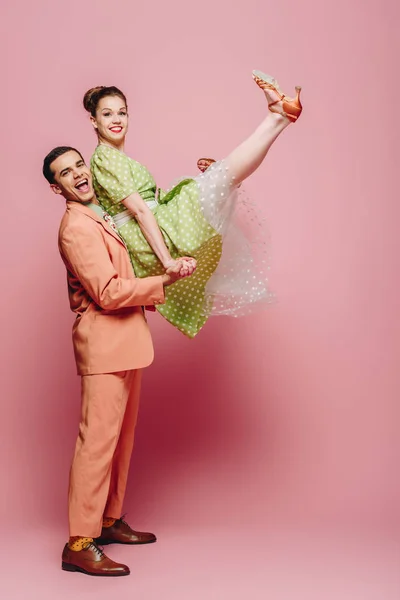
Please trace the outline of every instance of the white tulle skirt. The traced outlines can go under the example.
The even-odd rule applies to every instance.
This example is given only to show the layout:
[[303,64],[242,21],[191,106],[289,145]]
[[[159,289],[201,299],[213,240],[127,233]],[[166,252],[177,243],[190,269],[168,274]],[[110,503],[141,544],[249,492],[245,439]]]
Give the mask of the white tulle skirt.
[[275,299],[268,286],[268,236],[265,219],[261,218],[256,203],[247,198],[242,188],[237,186],[225,160],[214,163],[203,173],[194,178],[199,188],[199,202],[204,216],[209,223],[222,237],[223,242],[221,259],[216,270],[207,283],[206,288],[206,299],[204,310],[208,316],[219,315],[227,315],[237,317],[246,315],[264,308]]

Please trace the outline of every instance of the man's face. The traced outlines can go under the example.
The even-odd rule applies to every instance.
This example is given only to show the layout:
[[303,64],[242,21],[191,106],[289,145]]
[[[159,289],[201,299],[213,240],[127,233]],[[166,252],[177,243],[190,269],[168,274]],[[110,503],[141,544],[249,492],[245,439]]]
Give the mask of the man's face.
[[68,151],[52,162],[50,167],[54,175],[54,183],[50,186],[54,193],[63,195],[66,200],[78,202],[85,204],[90,203],[94,198],[94,193],[91,174],[89,169],[80,155],[75,151]]

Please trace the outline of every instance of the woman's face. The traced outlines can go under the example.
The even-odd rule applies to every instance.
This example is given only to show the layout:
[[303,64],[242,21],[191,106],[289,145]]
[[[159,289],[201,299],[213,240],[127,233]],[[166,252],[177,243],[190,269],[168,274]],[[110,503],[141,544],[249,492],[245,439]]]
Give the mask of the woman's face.
[[119,96],[106,96],[99,101],[96,112],[96,116],[91,118],[92,123],[98,134],[100,142],[105,142],[114,146],[123,142],[128,130],[128,116],[126,104]]

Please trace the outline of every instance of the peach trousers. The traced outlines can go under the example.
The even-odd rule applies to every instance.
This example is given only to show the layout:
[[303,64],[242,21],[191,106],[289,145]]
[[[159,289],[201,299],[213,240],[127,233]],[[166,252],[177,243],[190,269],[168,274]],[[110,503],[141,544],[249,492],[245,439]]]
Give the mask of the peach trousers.
[[69,494],[69,524],[70,536],[97,537],[101,534],[103,516],[117,519],[121,517],[133,444],[138,411],[141,380],[141,369],[108,374],[82,375],[82,406],[78,437],[70,473]]

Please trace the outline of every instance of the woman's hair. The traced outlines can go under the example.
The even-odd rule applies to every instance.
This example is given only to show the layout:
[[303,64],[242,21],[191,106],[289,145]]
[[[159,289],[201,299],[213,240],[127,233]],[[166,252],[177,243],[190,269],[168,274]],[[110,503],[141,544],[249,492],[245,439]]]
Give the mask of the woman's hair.
[[122,99],[127,107],[127,101],[125,96],[121,90],[114,86],[106,87],[108,86],[98,86],[87,91],[84,96],[83,103],[85,110],[89,112],[93,116],[95,116],[97,107],[100,100],[105,97],[110,96],[116,96]]

